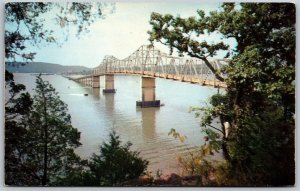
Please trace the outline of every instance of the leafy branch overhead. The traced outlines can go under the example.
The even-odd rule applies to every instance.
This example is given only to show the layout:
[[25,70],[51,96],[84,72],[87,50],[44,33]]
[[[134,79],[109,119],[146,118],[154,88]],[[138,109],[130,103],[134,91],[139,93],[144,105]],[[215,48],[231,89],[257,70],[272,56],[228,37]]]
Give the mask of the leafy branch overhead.
[[158,13],[152,13],[150,23],[152,26],[152,30],[148,32],[150,36],[150,42],[152,43],[156,41],[166,45],[170,48],[171,55],[175,47],[180,55],[186,54],[192,57],[198,58],[204,61],[204,62],[215,75],[218,80],[224,81],[223,77],[219,75],[217,70],[212,66],[208,60],[208,58],[216,55],[219,50],[228,50],[229,47],[222,42],[216,43],[210,43],[205,40],[199,42],[198,37],[211,32],[207,30],[209,23],[209,17],[205,17],[204,11],[198,11],[199,18],[194,17],[190,17],[186,19],[179,17],[174,17],[168,14],[166,15],[162,15]]
[[89,27],[100,19],[104,18],[106,13],[105,9],[111,9],[111,12],[114,11],[114,4],[102,3],[81,3],[77,2],[67,3],[58,3],[50,2],[46,3],[42,2],[11,2],[5,4],[5,59],[14,60],[21,58],[27,60],[34,60],[35,52],[26,52],[26,48],[30,45],[38,46],[37,47],[52,43],[60,44],[65,40],[67,40],[72,31],[76,29],[76,35],[77,37],[81,36],[89,31]]

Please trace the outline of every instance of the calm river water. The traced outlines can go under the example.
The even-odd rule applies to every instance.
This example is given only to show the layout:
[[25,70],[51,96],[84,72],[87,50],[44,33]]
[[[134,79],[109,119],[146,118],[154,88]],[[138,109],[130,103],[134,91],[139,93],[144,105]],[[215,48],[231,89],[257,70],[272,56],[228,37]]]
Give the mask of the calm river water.
[[[217,89],[210,87],[205,87],[198,85],[156,78],[156,98],[166,105],[159,108],[136,108],[136,101],[141,99],[141,80],[140,76],[119,75],[115,77],[115,87],[118,91],[114,94],[103,94],[102,90],[104,86],[104,78],[100,77],[100,89],[95,89],[88,87],[83,87],[82,85],[58,75],[43,75],[42,78],[48,81],[53,85],[63,101],[68,104],[68,108],[72,118],[72,123],[74,127],[78,128],[81,133],[81,140],[82,146],[75,150],[82,158],[88,158],[93,153],[99,153],[99,144],[108,139],[108,134],[114,129],[120,137],[122,141],[129,141],[133,143],[132,149],[140,151],[140,156],[150,161],[148,170],[155,173],[158,168],[165,174],[172,172],[181,172],[176,166],[176,156],[180,153],[187,152],[191,149],[203,143],[203,135],[201,134],[200,119],[195,118],[193,113],[188,112],[190,106],[197,106],[205,104],[210,96],[216,93]],[[35,75],[15,73],[15,78],[16,82],[26,85],[28,91],[33,94],[35,85]],[[187,136],[186,142],[182,143],[167,134],[171,128],[175,128],[180,133]],[[89,96],[83,96],[86,92]]]

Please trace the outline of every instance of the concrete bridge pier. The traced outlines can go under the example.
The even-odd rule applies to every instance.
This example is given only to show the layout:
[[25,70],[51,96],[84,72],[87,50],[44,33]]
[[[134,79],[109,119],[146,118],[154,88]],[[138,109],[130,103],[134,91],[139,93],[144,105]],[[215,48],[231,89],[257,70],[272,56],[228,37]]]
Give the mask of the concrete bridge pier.
[[88,80],[88,86],[92,87],[93,83],[92,85],[92,79],[93,81],[92,77],[89,77]]
[[92,87],[95,88],[99,88],[100,86],[100,77],[98,76],[92,76]]
[[155,97],[155,87],[156,89],[155,82],[155,78],[151,77],[148,77],[142,76],[142,101],[136,101],[136,106],[145,107],[160,107],[160,100],[156,100]]
[[84,82],[85,86],[88,86],[88,78],[85,78],[85,84]]
[[89,82],[88,76],[85,80],[85,86],[88,86]]
[[89,80],[89,86],[92,87],[93,87],[93,77],[90,77]]
[[115,93],[116,91],[114,88],[114,74],[105,74],[105,89],[103,89],[103,93]]

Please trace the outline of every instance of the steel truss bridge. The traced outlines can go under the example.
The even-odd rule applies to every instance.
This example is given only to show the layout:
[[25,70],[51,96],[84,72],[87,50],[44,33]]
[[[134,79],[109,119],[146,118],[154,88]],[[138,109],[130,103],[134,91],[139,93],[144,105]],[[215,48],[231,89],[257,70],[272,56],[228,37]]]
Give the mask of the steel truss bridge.
[[[98,67],[94,68],[92,74],[73,79],[80,82],[84,82],[85,85],[93,86],[92,83],[92,78],[95,77],[110,74],[132,74],[144,76],[155,77],[175,80],[209,86],[226,88],[226,83],[218,80],[212,72],[206,65],[203,60],[195,58],[175,57],[163,52],[156,48],[152,46],[146,45],[142,45],[134,52],[126,58],[122,59],[118,59],[112,55],[105,56],[101,63]],[[217,59],[213,60],[210,60],[211,65],[217,70],[220,71],[221,68],[229,63],[229,59]],[[220,73],[223,78],[226,78],[226,74]]]
[[[177,57],[171,56],[159,50],[152,46],[142,45],[138,49],[125,59],[120,60],[113,56],[105,56],[101,64],[93,70],[93,76],[98,76],[106,74],[137,74],[145,76],[157,77],[169,79],[177,80],[185,82],[196,83],[203,85],[218,87],[226,87],[225,81],[224,83],[216,79],[214,74],[211,71],[201,59],[191,58]],[[228,64],[229,60],[227,59],[215,59],[210,62],[215,69],[220,71],[221,67]],[[226,74],[221,74],[222,78],[226,78]]]

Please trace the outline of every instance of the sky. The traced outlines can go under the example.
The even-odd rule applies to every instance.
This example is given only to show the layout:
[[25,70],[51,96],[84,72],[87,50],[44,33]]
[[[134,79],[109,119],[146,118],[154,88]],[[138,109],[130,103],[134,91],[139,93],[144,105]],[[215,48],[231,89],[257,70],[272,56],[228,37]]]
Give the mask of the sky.
[[[53,44],[46,46],[41,45],[39,46],[33,45],[29,46],[27,50],[37,53],[34,61],[54,63],[64,65],[80,65],[92,68],[98,66],[101,62],[105,55],[112,55],[120,59],[127,57],[142,45],[149,44],[147,31],[151,29],[149,22],[151,13],[156,12],[163,14],[179,15],[182,17],[196,16],[196,9],[201,9],[208,13],[211,11],[219,9],[221,4],[219,3],[210,3],[192,2],[186,3],[180,2],[174,3],[146,2],[140,3],[136,2],[132,3],[126,2],[120,2],[115,4],[115,10],[112,14],[108,13],[104,19],[101,19],[94,23],[90,27],[90,32],[79,39],[73,35],[71,30],[68,40],[58,47],[57,45]],[[59,26],[53,26],[53,15],[56,13],[52,13],[46,16],[49,22],[48,25],[54,28]],[[156,43],[155,46],[168,54],[169,49],[161,45]],[[213,37],[216,43],[218,38]],[[229,44],[233,44],[233,42],[229,42]],[[205,35],[203,38],[207,38]]]

